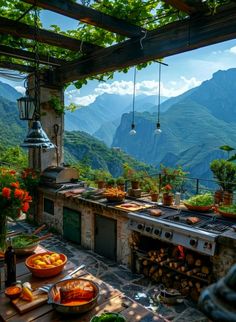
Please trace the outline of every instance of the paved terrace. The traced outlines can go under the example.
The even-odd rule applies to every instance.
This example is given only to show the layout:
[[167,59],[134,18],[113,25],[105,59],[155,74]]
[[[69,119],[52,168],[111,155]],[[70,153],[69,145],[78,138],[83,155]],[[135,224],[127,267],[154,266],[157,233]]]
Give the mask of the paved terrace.
[[[166,322],[170,321],[177,322],[205,322],[209,321],[197,308],[195,304],[191,301],[184,299],[182,303],[172,306],[161,303],[158,299],[160,285],[156,285],[142,275],[133,274],[123,266],[116,263],[78,245],[65,240],[60,236],[54,234],[52,237],[40,243],[41,245],[50,250],[64,253],[68,258],[70,260],[77,265],[84,264],[86,265],[86,270],[124,293],[124,294],[133,299],[152,311],[157,312],[160,316],[160,322]],[[26,232],[31,232],[36,228],[25,221],[21,221],[17,223],[10,223],[10,229],[12,230]],[[40,234],[42,235],[46,234],[45,230]],[[144,322],[151,322],[152,319],[149,320]]]

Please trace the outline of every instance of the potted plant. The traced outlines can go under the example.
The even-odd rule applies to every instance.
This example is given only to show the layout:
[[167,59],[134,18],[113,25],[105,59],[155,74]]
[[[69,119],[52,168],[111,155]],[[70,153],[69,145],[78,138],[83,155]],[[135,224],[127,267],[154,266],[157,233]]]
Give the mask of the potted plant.
[[121,176],[116,179],[116,184],[119,189],[123,191],[125,191],[125,178]]
[[151,198],[152,201],[156,202],[158,201],[159,193],[159,187],[158,182],[155,178],[149,177],[145,177],[143,181],[142,190],[148,192],[150,194]]
[[113,178],[108,178],[110,179],[107,179],[106,183],[106,187],[109,188],[114,187],[116,182],[117,181]]
[[162,197],[163,205],[168,206],[172,205],[173,203],[173,193],[172,189],[173,189],[171,185],[169,184],[165,185],[165,186],[161,188],[162,193]]
[[98,169],[94,171],[94,181],[97,183],[98,189],[102,189],[105,188],[106,184],[106,181],[111,178],[111,174],[107,171]]
[[128,164],[124,164],[123,169],[124,167],[124,177],[131,182],[131,188],[134,189],[139,189],[140,185],[140,183],[142,180],[142,175],[141,171],[137,171],[129,166]]
[[224,204],[231,204],[232,202],[233,196],[233,192],[236,186],[236,164],[230,161],[223,159],[216,159],[211,162],[210,167],[210,168],[213,173],[213,175],[221,189],[220,191],[216,191],[215,196],[215,203],[219,204],[222,200]]

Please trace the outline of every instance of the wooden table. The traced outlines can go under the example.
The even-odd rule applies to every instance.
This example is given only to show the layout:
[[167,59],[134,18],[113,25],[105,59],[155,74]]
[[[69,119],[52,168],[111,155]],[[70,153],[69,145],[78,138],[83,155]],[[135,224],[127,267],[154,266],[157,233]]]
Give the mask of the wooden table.
[[[165,321],[152,313],[141,305],[127,297],[117,289],[115,289],[108,284],[90,274],[84,270],[82,270],[73,276],[82,276],[97,283],[99,285],[100,293],[97,306],[92,310],[83,314],[74,316],[66,315],[64,316],[53,310],[51,305],[47,304],[44,304],[36,308],[21,315],[15,308],[9,299],[5,295],[3,290],[1,290],[0,297],[0,320],[10,322],[22,322],[35,321],[39,322],[52,321],[72,321],[89,322],[92,316],[108,311],[111,312],[119,312],[123,314],[129,322],[134,322],[139,321],[146,322],[157,321],[161,322]],[[32,276],[32,275],[24,264],[24,259],[18,260],[17,267],[17,280],[21,280],[23,283],[27,281],[31,283],[33,289],[37,289],[41,285],[49,283],[54,283],[70,272],[75,269],[75,265],[72,262],[68,261],[62,273],[54,277],[45,279],[40,279]],[[37,249],[37,253],[43,250]]]

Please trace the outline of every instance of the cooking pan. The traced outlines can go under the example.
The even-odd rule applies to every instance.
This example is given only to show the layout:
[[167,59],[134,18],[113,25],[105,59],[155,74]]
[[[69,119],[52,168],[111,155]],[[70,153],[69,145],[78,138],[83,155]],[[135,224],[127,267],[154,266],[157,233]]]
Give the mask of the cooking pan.
[[[53,309],[61,313],[70,314],[80,314],[88,311],[93,309],[97,304],[97,302],[99,294],[99,289],[97,284],[92,281],[88,279],[80,278],[72,278],[62,281],[60,281],[51,286],[51,287],[48,293],[48,303],[52,305]],[[79,281],[86,282],[87,282],[92,285],[92,286],[94,290],[94,297],[89,301],[84,303],[71,305],[67,304],[61,304],[59,295],[60,293],[60,289],[66,287],[66,288],[72,284],[73,286],[73,283],[78,283]]]

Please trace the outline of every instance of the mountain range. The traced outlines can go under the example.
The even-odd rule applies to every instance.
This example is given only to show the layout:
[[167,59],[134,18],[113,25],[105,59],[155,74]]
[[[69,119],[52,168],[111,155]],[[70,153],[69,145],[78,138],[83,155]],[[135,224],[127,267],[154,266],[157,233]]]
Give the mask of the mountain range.
[[[188,91],[177,97],[167,99],[163,98],[160,118],[162,133],[158,135],[154,135],[157,119],[156,96],[137,96],[135,104],[135,123],[137,132],[135,136],[130,136],[129,133],[132,120],[132,95],[119,96],[121,95],[104,94],[98,97],[95,102],[72,113],[66,113],[65,118],[66,129],[71,131],[65,131],[65,155],[67,161],[85,160],[87,158],[92,166],[106,168],[117,174],[115,167],[121,166],[117,159],[123,159],[120,154],[115,154],[116,161],[114,161],[114,149],[109,149],[101,140],[117,150],[122,150],[127,154],[140,161],[158,168],[161,163],[173,167],[180,165],[194,177],[211,178],[210,163],[213,159],[227,157],[226,153],[218,148],[222,145],[229,145],[235,147],[236,137],[236,82],[236,69],[216,72],[211,79],[204,82],[199,86]],[[26,124],[18,119],[15,99],[21,95],[8,85],[0,83],[0,134],[3,141],[8,145],[19,144],[26,132]],[[136,161],[130,159],[131,163]]]
[[131,114],[127,113],[122,116],[121,122],[115,133],[112,145],[120,148],[127,153],[144,162],[157,166],[161,163],[170,166],[182,165],[192,176],[203,178],[211,178],[211,172],[209,168],[209,163],[216,158],[223,158],[227,157],[225,153],[218,148],[222,145],[229,145],[235,147],[236,137],[236,86],[235,82],[236,74],[236,69],[229,69],[229,70],[216,72],[210,80],[204,82],[199,86],[179,96],[165,101],[161,106],[161,126],[162,132],[159,136],[154,134],[155,125],[157,121],[157,115],[154,113],[136,113],[135,119],[137,134],[132,138],[128,134],[131,122]]

